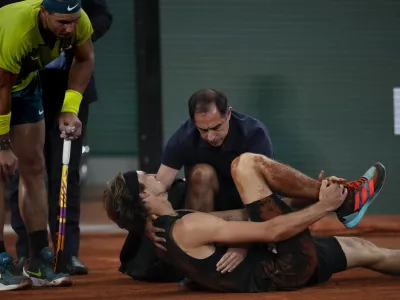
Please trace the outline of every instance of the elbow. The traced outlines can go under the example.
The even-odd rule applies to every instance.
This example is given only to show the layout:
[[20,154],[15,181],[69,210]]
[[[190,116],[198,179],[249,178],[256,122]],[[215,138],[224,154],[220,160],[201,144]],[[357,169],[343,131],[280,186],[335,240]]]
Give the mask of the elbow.
[[276,243],[280,241],[281,241],[281,237],[278,231],[274,230],[271,230],[268,235],[268,237],[266,241],[263,242],[270,243]]
[[268,231],[267,238],[268,239],[263,242],[270,243],[277,243],[287,239],[289,235],[289,231],[282,226],[272,226],[267,229]]
[[86,56],[84,60],[78,60],[78,62],[83,63],[85,65],[85,69],[93,71],[94,70],[95,60],[95,55],[93,51],[91,53]]
[[89,56],[89,59],[88,59],[90,62],[92,68],[94,68],[95,60],[95,55],[93,50]]
[[95,56],[94,51],[90,51],[90,52],[87,56],[85,60],[86,61],[90,64],[94,66]]
[[86,69],[90,68],[94,68],[94,63],[95,59],[94,52],[90,52],[92,53],[85,55],[85,57],[81,57],[75,56],[73,61],[73,65],[80,64],[81,67],[83,63],[84,64]]

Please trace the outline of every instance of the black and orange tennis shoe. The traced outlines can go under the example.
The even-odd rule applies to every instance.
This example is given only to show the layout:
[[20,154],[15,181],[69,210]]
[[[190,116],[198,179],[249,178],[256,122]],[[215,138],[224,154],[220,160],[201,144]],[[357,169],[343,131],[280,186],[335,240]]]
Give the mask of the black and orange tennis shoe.
[[365,174],[357,180],[345,183],[348,191],[348,196],[341,206],[335,211],[340,221],[348,228],[352,228],[358,225],[369,207],[378,195],[384,184],[386,176],[386,171],[384,166],[378,162],[367,170]]

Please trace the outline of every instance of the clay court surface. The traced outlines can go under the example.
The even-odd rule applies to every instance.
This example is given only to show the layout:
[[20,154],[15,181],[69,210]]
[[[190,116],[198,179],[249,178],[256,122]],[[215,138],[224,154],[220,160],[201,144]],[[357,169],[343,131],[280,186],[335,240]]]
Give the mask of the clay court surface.
[[[24,291],[8,292],[1,292],[1,299],[43,299],[136,299],[182,299],[189,300],[228,299],[237,300],[241,299],[298,300],[337,300],[346,299],[357,300],[366,299],[377,300],[400,299],[400,277],[387,276],[363,269],[356,269],[334,276],[328,283],[315,287],[293,292],[280,292],[257,294],[230,294],[195,292],[188,291],[175,284],[154,284],[138,282],[118,272],[119,262],[119,251],[124,241],[125,233],[119,230],[112,232],[88,232],[82,234],[80,258],[87,264],[90,273],[88,276],[74,277],[73,286],[68,288],[36,288]],[[327,235],[336,234],[357,235],[372,241],[381,246],[400,249],[400,216],[367,216],[356,230],[346,231],[335,218],[327,218],[320,221],[311,228],[314,233]],[[105,224],[110,225],[98,203],[86,203],[82,213],[82,224]],[[14,254],[12,245],[15,241],[15,237],[12,233],[6,235],[6,242],[10,251]]]

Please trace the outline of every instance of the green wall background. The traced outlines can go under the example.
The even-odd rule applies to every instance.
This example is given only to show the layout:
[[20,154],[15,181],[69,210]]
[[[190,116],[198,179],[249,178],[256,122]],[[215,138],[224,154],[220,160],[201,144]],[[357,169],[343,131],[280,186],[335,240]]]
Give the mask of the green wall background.
[[111,28],[104,37],[95,42],[96,60],[95,75],[99,96],[99,101],[92,104],[90,108],[90,113],[88,129],[88,139],[91,149],[91,155],[114,156],[137,155],[137,142],[136,135],[137,131],[136,114],[136,105],[137,101],[136,88],[136,71],[134,33],[134,15],[133,2],[130,0],[119,0],[117,1],[107,1],[110,9],[113,14],[113,23]]
[[[321,1],[274,0],[160,0],[161,28],[164,142],[187,117],[187,98],[198,89],[210,86],[226,92],[233,108],[258,118],[268,126],[278,160],[289,164],[314,177],[323,168],[328,176],[333,174],[353,179],[359,176],[374,162],[379,160],[386,165],[388,178],[380,197],[371,210],[375,213],[400,213],[400,202],[397,196],[397,185],[400,181],[400,136],[394,136],[392,89],[400,84],[400,1],[325,0]],[[88,135],[93,155],[110,156],[135,156],[137,152],[136,79],[133,17],[134,13],[132,1],[108,1],[115,18],[113,26],[109,33],[95,45],[97,54],[96,77],[101,101],[92,105]]]
[[397,184],[400,180],[399,168],[400,136],[394,136],[392,88],[400,85],[400,1],[319,1],[253,0],[239,1],[217,0],[161,0],[164,132],[166,140],[187,117],[187,99],[195,90],[205,87],[212,87],[225,91],[234,109],[257,117],[268,126],[278,160],[289,164],[312,176],[316,176],[322,168],[328,175],[336,174],[351,179],[358,178],[372,163],[379,160],[386,165],[388,178],[379,200],[375,202],[372,211],[376,213],[400,213],[400,204],[397,194]]

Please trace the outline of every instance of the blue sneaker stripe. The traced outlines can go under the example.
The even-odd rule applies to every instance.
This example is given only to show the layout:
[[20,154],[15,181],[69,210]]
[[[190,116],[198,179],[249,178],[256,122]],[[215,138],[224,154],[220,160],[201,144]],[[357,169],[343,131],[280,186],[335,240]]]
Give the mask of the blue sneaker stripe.
[[359,195],[358,200],[358,209],[359,209],[363,206],[362,197],[362,193],[361,189],[358,193],[358,197]]
[[[374,174],[377,169],[375,166],[371,167],[363,176],[368,182],[366,188],[368,199],[361,207],[359,211],[351,214],[351,215],[342,218],[345,220],[342,223],[348,228],[352,228],[358,225],[361,220],[367,211],[369,207],[378,196],[385,182],[386,176],[386,168],[380,163],[375,164],[380,166],[379,167],[378,171],[383,173],[380,175],[379,184],[375,188],[372,194],[369,185],[369,181],[373,179]],[[359,203],[362,202],[362,198],[360,192],[356,195],[360,197]]]
[[371,195],[369,183],[370,181],[369,179],[365,184],[366,192],[367,196],[367,200],[369,200],[369,198],[373,195]]
[[374,176],[374,172],[375,174],[376,167],[372,166],[374,167],[372,167],[362,176],[364,177],[368,180],[366,181],[370,181]]

